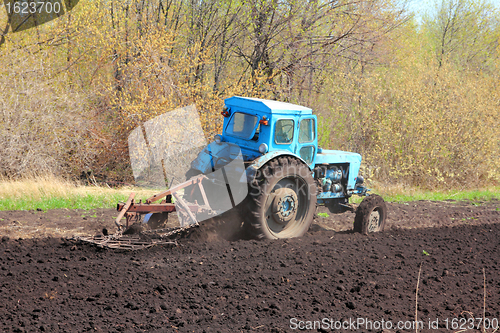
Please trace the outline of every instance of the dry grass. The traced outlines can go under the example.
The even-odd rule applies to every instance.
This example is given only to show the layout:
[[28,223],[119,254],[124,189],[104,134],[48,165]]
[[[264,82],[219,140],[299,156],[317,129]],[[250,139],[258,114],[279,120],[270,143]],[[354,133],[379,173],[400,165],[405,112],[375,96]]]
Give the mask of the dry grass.
[[[13,180],[0,178],[0,210],[13,210],[41,208],[45,209],[62,208],[80,208],[85,209],[113,207],[117,201],[125,201],[130,192],[136,192],[136,199],[144,199],[161,191],[132,187],[110,188],[106,186],[86,186],[64,179],[49,175],[39,177],[26,177],[20,180]],[[465,191],[427,191],[417,188],[400,184],[396,185],[388,185],[372,181],[369,185],[373,192],[382,195],[386,201],[397,201],[433,200],[440,201],[449,199],[456,200],[489,200],[493,198],[500,198],[500,188],[496,187]],[[360,202],[363,198],[353,197],[353,202]]]
[[0,179],[0,209],[7,209],[11,210],[24,209],[35,209],[39,207],[44,209],[59,208],[80,208],[84,209],[99,208],[112,208],[116,202],[125,200],[132,191],[136,193],[136,198],[141,199],[146,198],[158,192],[154,190],[146,190],[138,188],[126,187],[116,189],[100,186],[85,186],[66,180],[52,176],[43,176],[34,178],[30,177],[19,180]]
[[416,324],[415,331],[417,333],[418,333],[418,295],[420,279],[422,267],[422,262],[419,267],[419,269],[417,281],[415,296],[415,316],[414,323]]
[[41,199],[47,197],[68,197],[74,195],[105,195],[118,194],[129,195],[130,191],[134,191],[139,195],[151,195],[157,192],[153,190],[143,190],[131,187],[124,187],[116,189],[108,187],[98,186],[84,186],[68,180],[49,175],[35,178],[27,178],[20,180],[7,180],[0,177],[0,198],[8,197],[19,198],[23,197],[27,195],[35,199]]

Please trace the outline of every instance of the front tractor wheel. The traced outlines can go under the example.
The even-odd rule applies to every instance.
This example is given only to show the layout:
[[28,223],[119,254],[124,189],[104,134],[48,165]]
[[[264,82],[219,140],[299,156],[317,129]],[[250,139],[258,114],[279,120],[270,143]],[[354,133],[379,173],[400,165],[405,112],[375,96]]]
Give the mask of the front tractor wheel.
[[309,167],[294,157],[280,157],[267,163],[260,171],[256,178],[250,185],[248,200],[249,213],[244,226],[251,237],[271,239],[300,237],[305,234],[311,225],[316,207],[316,186],[312,177]]
[[383,198],[378,195],[370,195],[365,197],[358,207],[356,211],[355,219],[354,224],[354,231],[367,235],[375,232],[379,232],[384,230],[386,222],[387,216],[387,208]]

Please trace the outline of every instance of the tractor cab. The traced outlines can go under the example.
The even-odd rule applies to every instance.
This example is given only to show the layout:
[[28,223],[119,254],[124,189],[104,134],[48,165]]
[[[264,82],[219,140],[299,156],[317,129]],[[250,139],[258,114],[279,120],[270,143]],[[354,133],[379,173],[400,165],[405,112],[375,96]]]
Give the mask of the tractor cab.
[[222,135],[216,136],[216,141],[229,142],[240,146],[244,161],[252,161],[269,152],[287,152],[298,156],[309,165],[313,165],[317,150],[317,119],[310,108],[288,103],[253,98],[233,97],[225,100],[225,106],[222,112],[224,119]]
[[214,142],[207,147],[190,166],[198,172],[206,174],[218,169],[236,158],[244,161],[247,181],[251,182],[258,170],[270,161],[280,157],[298,159],[309,168],[318,182],[324,185],[323,190],[318,195],[318,203],[325,203],[335,199],[347,198],[354,194],[365,195],[367,190],[362,184],[362,177],[358,177],[361,161],[361,155],[351,152],[322,149],[318,147],[317,131],[317,118],[310,108],[283,102],[253,98],[235,96],[225,100],[225,105],[221,113],[224,118],[222,134],[217,134]]

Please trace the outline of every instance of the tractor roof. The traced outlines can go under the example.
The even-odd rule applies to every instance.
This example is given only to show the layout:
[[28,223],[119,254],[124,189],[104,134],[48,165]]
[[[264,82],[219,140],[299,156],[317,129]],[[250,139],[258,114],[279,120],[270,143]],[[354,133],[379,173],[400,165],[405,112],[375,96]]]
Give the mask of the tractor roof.
[[262,113],[277,114],[296,114],[307,115],[312,114],[312,110],[306,107],[289,103],[281,102],[277,101],[254,98],[234,96],[225,100],[225,104],[229,107],[231,107],[254,110]]

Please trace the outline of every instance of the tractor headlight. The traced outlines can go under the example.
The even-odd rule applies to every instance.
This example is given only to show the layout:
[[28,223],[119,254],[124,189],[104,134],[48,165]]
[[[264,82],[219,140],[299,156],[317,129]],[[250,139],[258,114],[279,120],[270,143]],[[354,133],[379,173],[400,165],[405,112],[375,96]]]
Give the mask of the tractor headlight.
[[218,134],[214,136],[214,139],[217,144],[220,144],[222,142],[222,138],[221,135]]
[[360,185],[364,183],[364,177],[360,175],[358,175],[358,177],[356,179],[356,184],[360,184]]
[[263,143],[259,146],[259,152],[263,154],[264,154],[268,151],[268,147],[267,144]]

